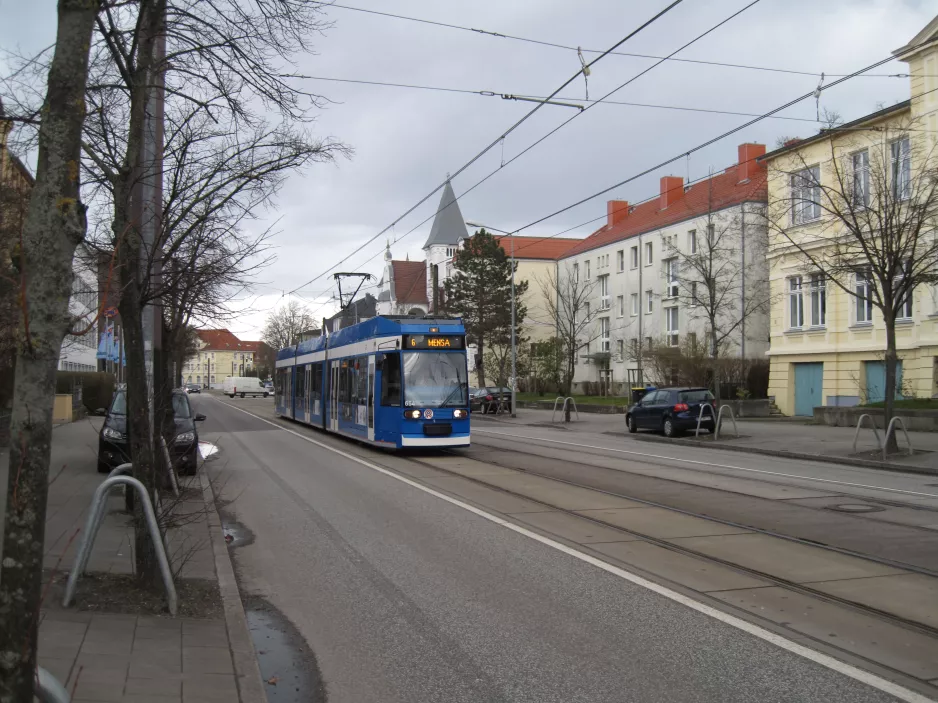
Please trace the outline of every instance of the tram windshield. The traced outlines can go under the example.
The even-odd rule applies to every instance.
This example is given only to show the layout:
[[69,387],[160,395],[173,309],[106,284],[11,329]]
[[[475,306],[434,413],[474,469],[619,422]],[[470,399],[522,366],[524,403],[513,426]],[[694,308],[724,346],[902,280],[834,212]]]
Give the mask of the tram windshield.
[[403,354],[404,384],[404,407],[465,407],[468,403],[468,391],[466,357],[464,353],[436,352],[412,352]]

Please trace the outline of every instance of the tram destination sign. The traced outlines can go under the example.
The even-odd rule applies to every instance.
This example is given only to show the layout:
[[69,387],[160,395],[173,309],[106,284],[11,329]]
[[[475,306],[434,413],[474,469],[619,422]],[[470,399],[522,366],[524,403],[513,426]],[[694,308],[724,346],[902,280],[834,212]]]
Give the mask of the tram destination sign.
[[464,349],[464,337],[460,335],[405,335],[404,340],[404,349]]

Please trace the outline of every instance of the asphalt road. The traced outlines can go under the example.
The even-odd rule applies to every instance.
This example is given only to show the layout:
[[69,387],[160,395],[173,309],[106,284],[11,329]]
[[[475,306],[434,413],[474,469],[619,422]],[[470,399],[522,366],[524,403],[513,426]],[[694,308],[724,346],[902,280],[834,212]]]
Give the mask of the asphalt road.
[[[576,701],[786,701],[884,701],[897,699],[856,679],[784,649],[382,473],[237,410],[218,397],[193,397],[197,409],[209,416],[200,434],[219,445],[218,457],[207,465],[227,505],[223,515],[253,531],[254,541],[234,550],[242,591],[267,598],[296,626],[316,656],[331,702],[498,701],[565,702]],[[358,446],[297,427],[297,431],[347,453],[360,453]],[[377,462],[406,471],[415,468],[407,459],[376,453]]]

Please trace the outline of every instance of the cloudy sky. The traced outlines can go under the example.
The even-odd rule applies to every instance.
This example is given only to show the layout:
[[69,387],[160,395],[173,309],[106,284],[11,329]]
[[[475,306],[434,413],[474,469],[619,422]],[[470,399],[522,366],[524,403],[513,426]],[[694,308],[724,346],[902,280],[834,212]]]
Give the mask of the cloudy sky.
[[[667,61],[607,99],[660,107],[597,104],[459,201],[465,218],[512,231],[700,144],[747,121],[747,117],[699,110],[760,114],[815,89],[820,75],[848,74],[884,58],[911,39],[934,16],[935,4],[926,0],[763,0],[676,56],[681,58],[792,71],[796,73]],[[335,311],[331,267],[394,221],[532,108],[532,104],[476,94],[313,80],[303,86],[330,99],[314,127],[318,134],[339,139],[355,149],[354,158],[292,175],[262,222],[278,221],[277,262],[263,273],[251,299],[238,302],[245,312],[230,328],[244,339],[258,339],[267,312],[294,288],[319,318]],[[670,3],[663,0],[482,0],[442,3],[429,0],[349,0],[324,11],[334,26],[315,40],[317,54],[297,57],[298,71],[311,76],[537,96],[550,94],[580,68],[574,51],[356,11],[351,6],[582,48],[588,61],[623,37]],[[760,142],[772,147],[783,136],[805,136],[817,131],[813,98],[779,114],[789,119],[766,119],[691,156],[526,230],[525,234],[549,236],[603,215],[607,198],[637,202],[657,194],[659,176],[676,175],[696,179],[734,163],[738,143]],[[663,57],[748,4],[749,0],[686,0],[617,50]],[[894,61],[822,93],[819,105],[849,120],[909,97],[909,79],[887,75],[905,73],[907,65]],[[0,0],[0,47],[35,50],[54,40],[54,2]],[[572,108],[547,106],[452,182],[457,196],[575,113]],[[438,194],[337,270],[380,273],[385,240],[391,239],[394,258],[420,259],[430,222],[408,232],[437,209]],[[652,59],[612,54],[593,66],[588,96],[596,100],[656,62]],[[561,94],[570,101],[586,104],[582,76]],[[587,235],[602,222],[580,226],[574,234]]]

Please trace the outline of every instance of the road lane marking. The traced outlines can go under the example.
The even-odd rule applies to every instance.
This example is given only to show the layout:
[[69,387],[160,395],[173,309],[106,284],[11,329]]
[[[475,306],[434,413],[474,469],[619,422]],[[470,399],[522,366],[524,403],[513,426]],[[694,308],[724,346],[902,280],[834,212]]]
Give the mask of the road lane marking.
[[811,649],[755,624],[697,601],[685,595],[516,524],[491,513],[347,452],[283,426],[249,411],[221,401],[226,405],[296,437],[451,504],[489,521],[632,583],[691,609],[774,645],[803,658],[909,703],[930,703],[934,700],[905,687],[841,661],[829,655]]
[[925,497],[938,498],[938,494],[911,491],[819,478],[727,465],[704,461],[681,458],[672,456],[651,454],[647,453],[586,444],[567,442],[545,438],[499,432],[489,430],[473,429],[475,433],[491,434],[520,439],[526,439],[584,448],[588,448],[659,459],[665,459],[680,462],[734,470],[751,472],[810,481],[820,482],[892,492]]

